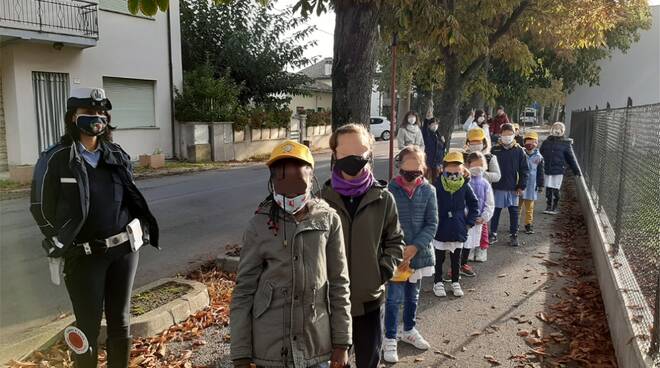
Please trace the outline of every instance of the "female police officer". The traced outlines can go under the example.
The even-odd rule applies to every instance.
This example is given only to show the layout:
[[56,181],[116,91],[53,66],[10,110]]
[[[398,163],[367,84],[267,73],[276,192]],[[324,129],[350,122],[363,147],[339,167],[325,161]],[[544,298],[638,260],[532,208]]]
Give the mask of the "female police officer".
[[[66,340],[74,352],[76,367],[97,367],[97,343],[102,312],[104,309],[107,323],[107,353],[108,367],[128,367],[131,343],[129,332],[129,308],[131,292],[138,262],[138,248],[147,242],[158,248],[158,229],[156,221],[133,180],[130,158],[118,145],[112,143],[109,111],[112,107],[103,90],[98,88],[74,88],[68,101],[65,119],[65,133],[60,142],[42,153],[35,167],[31,197],[31,212],[45,237],[42,245],[48,254],[51,266],[60,259],[64,260],[64,277],[76,319],[75,337]],[[59,284],[58,276],[51,267],[51,277]]]

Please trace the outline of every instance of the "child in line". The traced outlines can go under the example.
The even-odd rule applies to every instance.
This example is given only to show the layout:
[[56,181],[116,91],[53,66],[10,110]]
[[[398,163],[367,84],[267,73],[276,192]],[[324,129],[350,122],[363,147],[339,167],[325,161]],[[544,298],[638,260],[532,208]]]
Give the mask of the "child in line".
[[385,311],[385,337],[383,346],[384,360],[390,363],[398,363],[397,342],[398,315],[401,305],[403,305],[403,332],[399,340],[426,351],[430,346],[414,326],[422,277],[433,276],[435,259],[431,243],[436,232],[438,221],[436,190],[424,177],[424,173],[427,169],[425,162],[426,158],[423,150],[417,146],[407,146],[398,155],[396,161],[400,170],[399,174],[389,183],[388,188],[394,197],[399,214],[399,219],[404,235],[405,244],[403,261],[399,266],[394,276],[387,285],[387,297]]
[[[486,161],[487,167],[483,175],[484,179],[491,184],[499,181],[501,176],[499,165],[496,157],[491,152],[489,137],[486,133],[483,128],[477,128],[468,130],[464,154],[464,160],[467,160],[467,156],[473,152],[478,152],[483,153]],[[482,226],[482,233],[480,246],[471,251],[468,258],[477,262],[487,262],[487,251],[490,245],[489,239],[489,224],[485,222]]]
[[515,140],[521,147],[524,146],[524,141],[523,136],[520,129],[520,125],[516,123],[513,123],[515,124],[511,124],[514,126]]
[[473,227],[468,232],[468,238],[462,251],[460,274],[465,276],[472,277],[477,275],[469,264],[467,263],[471,249],[480,249],[484,236],[487,243],[487,233],[482,232],[483,228],[490,220],[494,211],[494,199],[491,185],[484,177],[484,173],[486,169],[486,160],[484,155],[480,152],[473,152],[468,155],[467,160],[467,165],[471,174],[469,184],[479,201],[478,216]]
[[576,160],[572,145],[572,139],[564,137],[565,131],[565,126],[562,122],[557,122],[552,125],[550,132],[550,136],[541,144],[540,153],[544,157],[545,181],[546,190],[547,208],[544,213],[553,215],[558,213],[559,195],[565,169],[567,163],[575,176],[581,176],[581,172]]
[[322,188],[322,196],[338,213],[342,223],[344,239],[346,245],[348,265],[350,272],[350,291],[353,338],[353,349],[356,368],[369,368],[379,366],[383,346],[382,321],[382,307],[385,301],[385,285],[392,277],[403,258],[404,235],[399,224],[398,212],[394,198],[386,187],[388,183],[376,180],[373,173],[373,137],[362,124],[347,124],[337,129],[330,138],[329,143],[332,153],[331,177]]
[[443,174],[435,182],[438,205],[438,227],[433,241],[433,245],[435,249],[436,259],[433,291],[436,296],[443,297],[447,296],[444,285],[442,269],[446,251],[450,252],[451,268],[451,286],[453,295],[461,298],[464,294],[459,283],[460,262],[462,249],[468,237],[468,229],[474,226],[479,213],[478,209],[479,205],[478,200],[463,174],[464,168],[464,162],[462,152],[452,151],[447,154],[443,161]]
[[541,191],[544,185],[543,157],[537,148],[538,144],[538,133],[531,131],[525,134],[524,145],[529,167],[529,173],[527,185],[520,202],[520,210],[524,212],[525,216],[524,221],[526,234],[534,234],[533,221],[534,203],[537,198],[537,191]]
[[267,163],[270,171],[270,194],[259,206],[245,233],[231,307],[231,357],[235,367],[247,368],[252,365],[274,367],[326,367],[329,360],[333,366],[345,367],[348,363],[348,349],[352,344],[348,267],[340,217],[325,201],[311,196],[314,160],[307,146],[291,141],[285,141],[274,149]]
[[492,153],[497,157],[501,172],[501,176],[500,180],[492,185],[494,191],[495,203],[495,210],[491,222],[490,230],[491,234],[489,239],[491,244],[497,242],[497,235],[499,220],[502,209],[507,208],[509,213],[510,221],[510,246],[518,246],[519,198],[523,193],[527,185],[527,178],[529,173],[529,169],[526,155],[523,148],[516,143],[514,137],[514,127],[510,124],[503,124],[501,131],[501,136],[498,145],[493,148]]

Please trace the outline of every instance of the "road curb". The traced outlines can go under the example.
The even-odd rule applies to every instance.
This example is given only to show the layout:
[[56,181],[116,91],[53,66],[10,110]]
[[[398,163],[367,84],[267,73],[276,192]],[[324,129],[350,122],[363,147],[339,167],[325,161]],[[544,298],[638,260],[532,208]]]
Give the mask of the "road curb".
[[[189,316],[210,305],[210,300],[207,288],[205,285],[199,282],[178,278],[163,278],[132,291],[135,294],[152,289],[160,285],[170,282],[174,282],[189,285],[192,289],[182,296],[166,304],[137,317],[131,319],[130,330],[131,334],[134,338],[154,336],[174,325],[187,319]],[[105,342],[107,335],[107,325],[105,319],[101,322],[101,330],[99,336],[99,343]]]
[[220,254],[216,259],[216,264],[218,268],[226,272],[232,273],[237,272],[240,258],[236,256],[231,256],[224,254]]

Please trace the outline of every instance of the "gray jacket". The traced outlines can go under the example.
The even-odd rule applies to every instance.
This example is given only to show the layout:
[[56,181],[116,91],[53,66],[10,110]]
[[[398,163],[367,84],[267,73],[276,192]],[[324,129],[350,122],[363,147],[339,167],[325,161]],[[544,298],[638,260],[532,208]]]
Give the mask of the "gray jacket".
[[349,276],[340,217],[324,200],[314,199],[308,203],[309,212],[301,222],[297,223],[293,217],[287,214],[286,221],[279,221],[279,229],[276,236],[269,223],[269,214],[272,202],[265,201],[251,220],[245,233],[231,307],[230,323],[231,331],[231,360],[250,358],[256,365],[270,367],[287,366],[299,368],[312,366],[329,360],[334,346],[352,344],[351,331]]
[[425,145],[423,137],[422,132],[418,125],[414,124],[409,124],[405,127],[398,128],[397,136],[398,148],[400,150],[409,145],[416,145],[423,149],[424,149]]

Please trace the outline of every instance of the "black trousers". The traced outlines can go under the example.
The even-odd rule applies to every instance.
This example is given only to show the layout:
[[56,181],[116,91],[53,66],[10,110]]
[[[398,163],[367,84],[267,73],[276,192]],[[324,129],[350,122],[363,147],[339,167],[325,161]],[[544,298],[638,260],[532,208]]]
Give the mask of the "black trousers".
[[[458,282],[459,280],[460,265],[462,250],[461,248],[449,253],[450,253],[451,273],[451,278],[452,282]],[[443,264],[445,260],[445,256],[447,251],[435,249],[436,261],[435,267],[434,282],[438,283],[443,281]]]
[[377,368],[380,362],[381,351],[383,339],[382,320],[382,305],[376,309],[360,316],[356,316],[352,318],[353,339],[353,347],[356,365],[357,368]]
[[85,368],[92,368],[97,366],[97,344],[102,314],[104,310],[107,323],[107,339],[108,367],[115,368],[124,368],[128,366],[128,357],[130,353],[131,340],[130,335],[130,298],[140,253],[131,251],[129,242],[106,250],[96,251],[90,255],[86,255],[76,249],[76,255],[66,256],[64,269],[65,281],[76,319],[76,326],[86,335],[90,348],[85,354],[73,354],[76,367]]
[[548,207],[552,207],[556,209],[557,208],[560,197],[560,190],[555,188],[547,188],[546,186],[546,198]]

